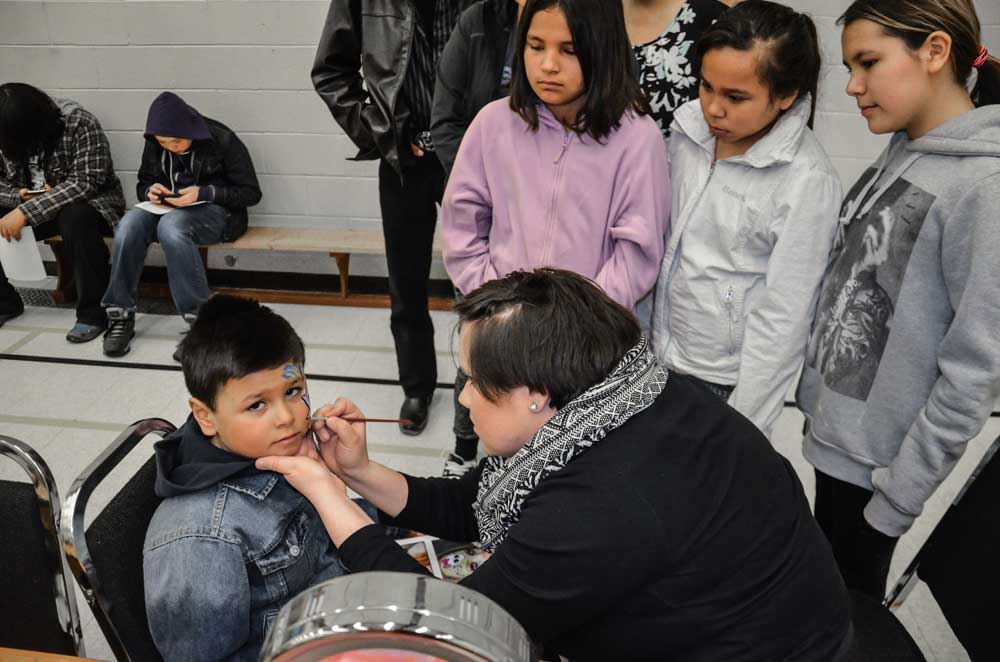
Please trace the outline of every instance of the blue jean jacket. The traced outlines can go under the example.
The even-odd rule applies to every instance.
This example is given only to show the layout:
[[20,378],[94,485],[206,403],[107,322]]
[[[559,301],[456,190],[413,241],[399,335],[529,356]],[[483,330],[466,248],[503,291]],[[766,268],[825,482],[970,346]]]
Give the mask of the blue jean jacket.
[[143,553],[146,611],[152,637],[165,662],[256,662],[267,631],[284,603],[311,585],[347,573],[314,507],[278,474],[267,472],[224,481],[196,492],[167,498],[159,506],[147,530]]

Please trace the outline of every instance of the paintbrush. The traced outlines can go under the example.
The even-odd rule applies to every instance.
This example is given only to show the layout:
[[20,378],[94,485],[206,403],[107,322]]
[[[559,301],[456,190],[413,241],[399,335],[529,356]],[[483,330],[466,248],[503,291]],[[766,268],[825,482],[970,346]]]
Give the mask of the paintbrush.
[[307,419],[311,422],[320,421],[325,421],[329,418],[340,418],[340,419],[350,423],[392,423],[405,424],[407,425],[413,422],[409,419],[394,419],[374,418],[352,417],[333,417],[311,416]]

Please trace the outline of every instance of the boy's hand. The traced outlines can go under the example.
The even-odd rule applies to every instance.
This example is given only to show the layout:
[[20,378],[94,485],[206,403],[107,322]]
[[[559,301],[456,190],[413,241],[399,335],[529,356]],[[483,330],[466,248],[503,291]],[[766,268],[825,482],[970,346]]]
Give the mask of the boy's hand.
[[0,219],[0,237],[5,240],[10,241],[12,240],[19,241],[21,237],[21,231],[27,223],[27,219],[19,209],[15,208],[9,212]]
[[349,400],[341,398],[331,404],[325,405],[315,412],[312,416],[325,417],[326,421],[314,421],[313,431],[320,443],[322,460],[330,470],[341,476],[357,475],[367,467],[369,461],[366,443],[365,423],[348,423],[342,418],[363,418],[363,414],[357,406]]
[[182,207],[190,205],[198,201],[199,190],[199,186],[190,186],[179,190],[178,192],[182,195],[177,198],[165,199],[165,203],[178,207]]
[[153,183],[148,190],[147,197],[150,202],[159,203],[159,194],[171,193],[171,190],[158,183]]

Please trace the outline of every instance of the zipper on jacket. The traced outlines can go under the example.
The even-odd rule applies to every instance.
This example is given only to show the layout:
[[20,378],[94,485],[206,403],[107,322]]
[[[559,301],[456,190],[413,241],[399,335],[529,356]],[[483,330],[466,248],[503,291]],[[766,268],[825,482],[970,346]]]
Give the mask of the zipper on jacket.
[[734,309],[734,287],[730,284],[724,297],[724,304],[727,310],[729,329],[729,354],[736,354],[735,328]]
[[545,265],[548,261],[548,251],[557,221],[558,196],[561,184],[561,177],[563,169],[562,159],[568,148],[571,138],[571,131],[565,130],[564,137],[560,153],[553,162],[557,167],[550,204],[547,228],[545,237],[542,248],[540,264]]
[[561,149],[559,153],[556,157],[553,162],[553,163],[558,165],[568,148],[571,136],[571,132],[564,128],[564,137]]

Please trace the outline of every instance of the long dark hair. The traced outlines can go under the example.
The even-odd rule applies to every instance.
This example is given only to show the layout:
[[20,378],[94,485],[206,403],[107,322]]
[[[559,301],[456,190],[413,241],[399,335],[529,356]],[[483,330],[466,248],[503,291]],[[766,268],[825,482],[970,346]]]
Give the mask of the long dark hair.
[[632,313],[614,301],[596,285],[582,276],[565,270],[541,268],[530,272],[516,271],[501,279],[488,282],[472,292],[455,306],[461,325],[474,324],[474,331],[466,335],[469,378],[484,397],[493,401],[503,394],[522,386],[549,395],[552,406],[558,409],[606,378],[623,357],[641,338],[640,325]]
[[760,47],[757,76],[769,88],[772,99],[785,98],[797,93],[801,96],[807,93],[811,95],[811,106],[808,124],[811,129],[814,120],[820,72],[822,63],[816,26],[810,17],[781,4],[764,0],[745,0],[724,13],[714,25],[701,37],[697,47],[699,58],[714,49],[730,48],[740,51],[750,51]]
[[50,155],[54,150],[63,130],[63,122],[61,112],[53,100],[44,92],[28,84],[12,82],[0,85],[0,150],[6,158],[26,169],[28,160],[36,154]]
[[[887,35],[901,39],[911,51],[916,51],[923,45],[930,34],[936,31],[943,31],[952,38],[951,57],[951,69],[956,81],[964,86],[971,75],[973,62],[978,58],[982,47],[981,25],[972,0],[855,0],[838,20],[838,24],[845,26],[862,19],[871,21],[879,25]],[[978,70],[977,82],[970,95],[977,107],[1000,103],[1000,61],[995,57],[989,57]]]
[[527,33],[535,13],[558,6],[565,15],[582,72],[584,81],[583,104],[572,129],[578,133],[587,133],[596,140],[601,141],[620,126],[622,115],[629,110],[642,114],[648,114],[648,106],[634,71],[634,56],[626,33],[622,5],[619,0],[527,0],[519,21],[514,60],[514,75],[511,87],[510,106],[536,131],[538,127],[537,105],[539,100],[530,85],[524,63]]

